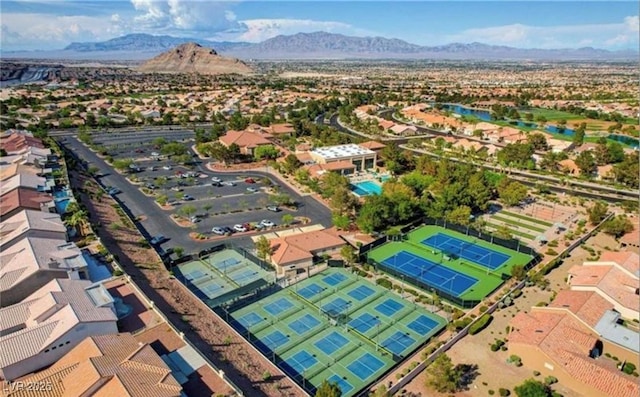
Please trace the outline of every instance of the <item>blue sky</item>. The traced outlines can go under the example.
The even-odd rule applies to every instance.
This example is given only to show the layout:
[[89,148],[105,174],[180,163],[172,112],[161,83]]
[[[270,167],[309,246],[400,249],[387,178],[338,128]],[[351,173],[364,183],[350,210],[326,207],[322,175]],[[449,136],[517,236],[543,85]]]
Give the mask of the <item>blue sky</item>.
[[357,36],[385,36],[423,45],[439,45],[454,42],[477,42],[526,48],[571,48],[588,46],[610,49],[638,49],[638,3],[634,1],[409,1],[400,2],[380,1],[264,1],[154,0],[99,1],[56,0],[52,1],[25,0],[3,0],[0,6],[0,41],[2,50],[45,49],[59,49],[74,41],[100,41],[130,33],[164,34],[218,40],[258,42],[278,35],[302,32],[325,31]]

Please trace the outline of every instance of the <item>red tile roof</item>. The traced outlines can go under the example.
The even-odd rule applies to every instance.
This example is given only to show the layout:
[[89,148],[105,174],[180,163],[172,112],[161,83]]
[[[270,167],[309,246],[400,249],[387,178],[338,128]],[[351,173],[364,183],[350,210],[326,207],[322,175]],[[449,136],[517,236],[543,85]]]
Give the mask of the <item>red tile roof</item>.
[[262,136],[251,132],[245,131],[240,131],[230,130],[223,136],[219,138],[220,142],[227,147],[234,143],[240,147],[254,148],[260,145],[267,145],[272,143]]
[[0,196],[0,216],[4,216],[19,208],[28,209],[41,210],[41,204],[52,201],[52,197],[48,194],[42,193],[32,189],[22,188],[21,187],[12,190]]
[[271,258],[274,263],[280,266],[306,259],[311,259],[316,252],[338,248],[347,243],[339,237],[325,230],[319,230],[310,232],[295,234],[272,240],[272,246],[275,250]]
[[[550,308],[567,310],[574,314],[592,328],[597,324],[607,310],[613,309],[615,306],[598,294],[592,291],[583,291],[561,290],[557,295],[553,302],[548,306]],[[539,309],[544,311],[544,308]]]

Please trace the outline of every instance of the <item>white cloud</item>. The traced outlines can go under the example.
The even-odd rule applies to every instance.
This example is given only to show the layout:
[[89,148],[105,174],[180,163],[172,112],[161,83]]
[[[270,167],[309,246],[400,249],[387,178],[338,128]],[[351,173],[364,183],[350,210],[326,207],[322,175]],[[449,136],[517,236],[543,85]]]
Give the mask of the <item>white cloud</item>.
[[443,42],[481,42],[487,44],[534,48],[559,48],[574,47],[588,44],[597,47],[610,47],[633,46],[637,47],[639,26],[638,16],[629,16],[619,23],[554,26],[535,26],[520,24],[516,24],[464,30],[458,34],[448,36],[444,38]]
[[105,40],[124,33],[118,18],[108,17],[110,18],[83,16],[58,16],[47,14],[17,13],[9,13],[2,16],[0,44],[3,50],[58,48],[65,46],[73,41]]
[[139,30],[144,31],[154,30],[165,32],[182,32],[186,33],[203,32],[214,32],[238,27],[235,16],[228,8],[234,3],[227,2],[189,0],[130,0],[138,14],[134,19]]

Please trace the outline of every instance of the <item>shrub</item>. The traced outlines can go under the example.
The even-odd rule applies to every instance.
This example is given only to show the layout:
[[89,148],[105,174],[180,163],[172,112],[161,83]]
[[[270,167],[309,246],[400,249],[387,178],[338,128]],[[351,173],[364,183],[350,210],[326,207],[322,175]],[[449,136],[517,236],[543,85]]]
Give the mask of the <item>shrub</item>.
[[388,279],[380,278],[376,280],[376,284],[388,289],[392,289],[393,288],[393,284]]
[[558,379],[556,377],[552,376],[546,376],[544,382],[546,383],[544,384],[550,385],[558,382]]
[[495,391],[491,389],[489,391],[488,389],[488,394],[490,395],[494,395],[495,393]]
[[636,369],[636,366],[632,363],[626,362],[628,363],[625,363],[622,369],[623,372],[630,375],[634,373]]
[[555,256],[559,254],[554,250],[551,248],[550,248],[546,251],[546,255]]
[[501,388],[499,388],[498,392],[501,397],[508,397],[511,393],[509,389]]
[[271,379],[272,376],[270,372],[269,371],[265,371],[262,376],[263,381],[267,381]]
[[488,309],[489,308],[485,305],[481,306],[479,309],[480,313],[483,313],[487,311]]
[[475,322],[469,329],[469,334],[474,335],[478,333],[488,326],[492,320],[493,318],[492,316],[488,314],[484,314],[484,315],[480,317],[480,319]]
[[537,371],[533,371],[534,376],[536,376],[536,377],[540,375],[541,374],[540,372],[536,370]]
[[521,289],[518,289],[514,291],[513,292],[511,295],[512,299],[515,299],[521,296],[523,292],[522,291]]
[[117,269],[113,272],[113,276],[117,277],[123,275],[123,271],[119,269]]

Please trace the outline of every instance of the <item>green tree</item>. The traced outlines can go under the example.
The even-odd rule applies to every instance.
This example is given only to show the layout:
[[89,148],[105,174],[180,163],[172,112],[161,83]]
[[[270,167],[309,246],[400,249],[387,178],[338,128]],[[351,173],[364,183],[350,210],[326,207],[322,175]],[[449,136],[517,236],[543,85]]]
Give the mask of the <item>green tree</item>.
[[343,215],[337,212],[333,212],[332,215],[332,223],[337,229],[342,230],[347,230],[351,224],[351,220],[349,216],[345,215]]
[[162,154],[172,156],[177,156],[187,154],[188,151],[185,145],[182,144],[177,142],[169,142],[171,143],[166,143],[162,146],[160,150]]
[[276,159],[279,155],[279,150],[272,145],[261,145],[256,147],[254,151],[254,158],[258,161],[264,159]]
[[337,383],[331,382],[324,380],[316,390],[315,397],[341,397],[342,393],[340,388]]
[[346,244],[341,248],[340,253],[341,257],[345,260],[345,262],[349,265],[353,264],[357,259],[357,253],[355,249],[349,244]]
[[512,237],[512,233],[508,226],[504,225],[500,225],[496,230],[495,232],[495,236],[506,240],[510,240]]
[[333,194],[330,198],[329,204],[332,210],[340,214],[349,215],[353,213],[359,203],[357,199],[348,188],[341,186],[334,190]]
[[471,214],[471,210],[467,205],[462,205],[450,211],[445,215],[445,219],[449,222],[451,222],[459,225],[466,226],[470,224]]
[[524,383],[514,388],[515,393],[519,397],[551,397],[552,393],[549,387],[543,383],[532,379],[526,379]]
[[291,153],[285,157],[283,163],[282,162],[283,171],[287,174],[292,174],[296,172],[303,165],[299,160],[295,154]]
[[128,170],[129,168],[133,163],[133,159],[117,159],[113,161],[113,167],[117,170],[122,172]]
[[349,180],[345,177],[335,172],[328,172],[321,177],[320,183],[321,195],[326,198],[333,196],[337,189],[349,189]]
[[272,253],[272,249],[270,241],[264,236],[260,236],[255,242],[255,246],[258,257],[264,260],[268,260]]
[[608,220],[603,226],[603,231],[608,234],[618,238],[629,232],[633,231],[634,227],[632,223],[627,216],[623,215],[619,215]]
[[582,175],[584,175],[588,177],[593,176],[597,168],[597,164],[594,157],[590,151],[583,151],[576,157],[575,162],[580,170]]
[[385,196],[372,195],[365,198],[365,202],[359,211],[356,219],[356,223],[359,229],[366,233],[370,233],[374,231],[382,229],[383,227],[387,225],[387,221],[390,217],[390,202]]
[[427,386],[434,388],[437,391],[441,393],[453,393],[457,391],[461,380],[461,375],[455,368],[450,357],[446,354],[442,354],[434,360],[432,364],[428,366],[426,370],[427,374]]
[[616,181],[634,189],[638,189],[639,185],[640,165],[637,154],[627,154],[620,163],[613,165],[613,173]]
[[510,206],[516,205],[522,201],[527,196],[528,192],[526,186],[519,182],[515,181],[510,181],[507,179],[503,179],[499,184],[497,188],[499,198],[505,205]]
[[294,221],[294,216],[290,214],[284,214],[282,217],[282,222],[283,224],[288,226],[289,225]]
[[534,164],[532,157],[534,153],[534,147],[530,144],[517,143],[511,144],[512,143],[506,145],[503,149],[498,152],[497,158],[499,163],[506,166],[521,168],[532,168]]
[[546,137],[543,134],[539,133],[532,133],[527,136],[527,140],[529,144],[531,144],[536,151],[543,151],[548,150],[548,146]]
[[583,145],[584,141],[586,128],[586,124],[587,123],[583,122],[574,130],[573,143],[577,146]]
[[516,265],[512,267],[511,272],[511,276],[515,278],[515,279],[519,281],[524,279],[525,278],[527,273],[525,268],[524,265]]
[[197,212],[197,208],[195,206],[187,204],[180,207],[179,211],[179,214],[187,218],[189,218]]
[[596,225],[600,223],[607,215],[608,209],[607,205],[602,202],[596,202],[594,205],[587,209],[587,213],[589,221],[592,225]]

